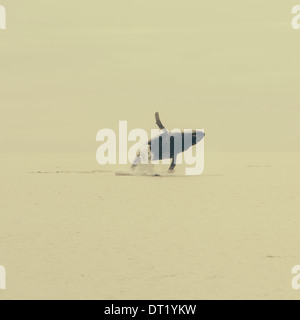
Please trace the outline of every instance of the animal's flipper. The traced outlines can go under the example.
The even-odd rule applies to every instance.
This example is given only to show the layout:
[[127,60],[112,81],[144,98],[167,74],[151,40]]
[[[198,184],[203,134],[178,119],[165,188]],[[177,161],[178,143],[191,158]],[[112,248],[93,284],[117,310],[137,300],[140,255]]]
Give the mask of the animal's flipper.
[[155,115],[156,121],[157,126],[158,124],[159,129],[164,130],[166,129],[164,125],[162,123],[160,119],[159,113],[157,111]]
[[176,166],[176,160],[177,156],[175,156],[172,160],[171,166],[170,167],[168,171],[170,172],[168,173],[173,173]]

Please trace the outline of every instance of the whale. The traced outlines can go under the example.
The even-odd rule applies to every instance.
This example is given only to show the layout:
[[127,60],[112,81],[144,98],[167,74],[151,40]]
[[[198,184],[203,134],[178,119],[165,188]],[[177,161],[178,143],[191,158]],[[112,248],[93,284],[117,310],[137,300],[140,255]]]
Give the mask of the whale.
[[132,165],[133,170],[141,163],[147,158],[146,160],[156,161],[168,159],[172,160],[169,168],[169,172],[173,172],[177,164],[178,156],[188,150],[192,147],[196,145],[205,137],[205,133],[201,130],[197,129],[195,130],[173,131],[169,131],[163,124],[160,119],[159,112],[156,112],[155,115],[156,124],[160,130],[160,134],[159,134],[148,141],[148,142],[138,153]]

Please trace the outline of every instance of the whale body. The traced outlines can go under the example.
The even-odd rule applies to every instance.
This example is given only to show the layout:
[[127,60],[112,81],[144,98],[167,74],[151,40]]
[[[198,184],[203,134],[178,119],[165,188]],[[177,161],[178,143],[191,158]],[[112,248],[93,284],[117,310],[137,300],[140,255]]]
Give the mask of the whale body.
[[132,165],[132,168],[135,168],[139,163],[149,159],[152,161],[157,161],[167,159],[173,159],[169,170],[173,171],[176,165],[178,155],[188,150],[193,146],[197,144],[205,137],[205,133],[200,130],[187,130],[179,132],[177,131],[170,131],[165,128],[162,124],[159,117],[159,113],[156,113],[156,122],[158,126],[162,131],[162,133],[148,141],[148,144],[140,151]]

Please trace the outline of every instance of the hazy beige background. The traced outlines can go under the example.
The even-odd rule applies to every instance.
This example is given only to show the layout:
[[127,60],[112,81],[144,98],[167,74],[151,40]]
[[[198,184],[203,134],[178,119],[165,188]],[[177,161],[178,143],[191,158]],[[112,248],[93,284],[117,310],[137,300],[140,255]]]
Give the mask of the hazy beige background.
[[[297,1],[279,0],[250,1],[150,0],[24,1],[0,0],[7,10],[7,31],[0,31],[0,262],[7,270],[7,291],[0,291],[0,299],[272,299],[300,299],[300,293],[291,289],[292,267],[300,263],[299,245],[300,241],[299,224],[300,135],[299,116],[300,33],[291,29],[291,8]],[[97,130],[106,127],[117,129],[119,120],[129,120],[129,128],[141,127],[150,130],[154,125],[154,113],[159,109],[163,122],[170,128],[205,128],[207,135],[205,140],[206,152],[205,174],[200,177],[183,177],[184,167],[178,166],[174,176],[157,178],[143,177],[118,177],[114,174],[119,168],[99,167],[95,160]]]
[[94,152],[96,131],[104,127],[116,128],[119,120],[128,120],[130,128],[141,127],[149,129],[153,126],[153,112],[160,109],[165,124],[171,128],[205,128],[209,137],[207,151],[299,151],[300,129],[299,122],[299,73],[300,33],[291,29],[291,8],[298,1],[280,0],[229,0],[225,1],[173,0],[121,0],[53,1],[47,0],[12,1],[1,0],[7,9],[8,30],[0,33],[0,80],[1,100],[0,137],[1,151],[13,151],[76,152],[89,151]]

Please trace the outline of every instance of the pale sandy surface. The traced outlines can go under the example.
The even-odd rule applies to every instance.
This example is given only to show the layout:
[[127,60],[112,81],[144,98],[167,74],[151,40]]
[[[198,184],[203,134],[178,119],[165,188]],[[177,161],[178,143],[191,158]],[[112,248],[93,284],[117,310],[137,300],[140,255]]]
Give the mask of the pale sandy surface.
[[1,223],[0,228],[0,264],[7,268],[7,291],[0,291],[0,299],[224,299],[300,299],[300,293],[291,288],[291,268],[300,262],[299,184],[300,176],[300,155],[296,153],[254,153],[250,154],[224,153],[211,153],[206,155],[206,173],[200,177],[177,177],[163,178],[141,177],[117,177],[111,172],[92,172],[104,169],[96,165],[94,154],[71,155],[55,154],[7,155],[1,153],[0,188]]

